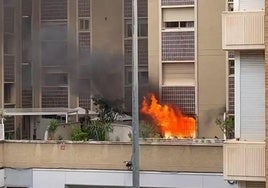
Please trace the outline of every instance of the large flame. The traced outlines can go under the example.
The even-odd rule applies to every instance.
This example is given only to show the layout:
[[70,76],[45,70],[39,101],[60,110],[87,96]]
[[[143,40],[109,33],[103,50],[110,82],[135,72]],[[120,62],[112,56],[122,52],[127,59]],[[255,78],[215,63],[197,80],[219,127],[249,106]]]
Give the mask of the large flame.
[[190,117],[184,116],[180,110],[173,107],[172,106],[164,105],[159,104],[155,96],[155,95],[152,94],[149,100],[145,98],[143,100],[141,109],[141,113],[148,115],[155,121],[161,130],[162,133],[165,138],[175,138],[173,137],[182,138],[191,138],[195,137],[196,129],[196,122],[194,118]]

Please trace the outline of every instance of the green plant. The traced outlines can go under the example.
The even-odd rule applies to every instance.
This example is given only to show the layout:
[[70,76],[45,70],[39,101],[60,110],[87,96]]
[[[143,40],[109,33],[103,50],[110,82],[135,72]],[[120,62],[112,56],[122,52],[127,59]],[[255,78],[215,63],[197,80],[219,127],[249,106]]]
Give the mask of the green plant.
[[115,101],[110,100],[100,97],[95,97],[93,98],[94,104],[98,107],[97,110],[98,116],[100,121],[104,123],[110,123],[115,121],[117,113],[118,114],[122,114],[123,110],[122,109],[122,102],[119,100],[113,100]]
[[97,121],[91,121],[91,122],[86,129],[88,134],[88,138],[91,139],[98,141],[102,141],[109,140],[109,133],[113,131],[113,130],[110,123],[105,123],[99,120],[95,120]]
[[139,129],[140,137],[145,138],[160,138],[161,136],[156,126],[153,125],[147,122],[142,121],[139,125],[140,125]]
[[54,119],[52,119],[49,123],[48,131],[51,133],[55,133],[59,125],[59,124],[58,120]]
[[72,129],[71,138],[73,141],[86,141],[88,137],[88,133],[85,132],[80,129],[81,128],[76,127]]
[[49,135],[49,137],[52,139],[54,139],[54,135],[59,125],[59,124],[58,120],[54,119],[52,119],[49,123],[48,130],[47,128]]
[[226,139],[230,139],[234,138],[234,118],[232,117],[228,117],[224,119],[217,118],[219,119],[216,119],[216,122],[215,122],[223,132],[225,134],[226,138]]

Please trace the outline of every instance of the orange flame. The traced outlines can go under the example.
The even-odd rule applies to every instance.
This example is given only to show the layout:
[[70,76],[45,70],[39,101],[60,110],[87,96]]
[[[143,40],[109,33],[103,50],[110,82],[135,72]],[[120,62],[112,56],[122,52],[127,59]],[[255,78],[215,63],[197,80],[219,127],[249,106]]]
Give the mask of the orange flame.
[[163,133],[165,138],[175,137],[180,138],[191,138],[195,137],[196,131],[196,122],[194,118],[190,117],[184,116],[180,110],[167,105],[163,105],[159,104],[155,96],[155,95],[152,94],[150,98],[150,103],[148,103],[148,101],[144,96],[144,99],[142,103],[141,112],[142,113],[150,116],[157,124],[160,128],[161,132]]

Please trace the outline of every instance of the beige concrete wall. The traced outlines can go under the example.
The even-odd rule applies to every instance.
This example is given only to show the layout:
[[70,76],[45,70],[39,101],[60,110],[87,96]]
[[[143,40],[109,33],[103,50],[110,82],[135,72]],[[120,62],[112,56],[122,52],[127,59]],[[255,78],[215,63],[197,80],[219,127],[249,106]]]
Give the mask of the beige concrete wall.
[[[77,1],[75,0],[69,0],[68,3],[68,52],[68,59],[70,62],[70,64],[74,64],[73,67],[77,67],[78,59],[78,53],[77,34],[77,19],[78,21],[77,14],[78,16],[77,9]],[[77,89],[78,88],[74,86],[78,83],[76,82],[77,78],[77,75],[75,75],[76,71],[72,71],[72,74],[68,75],[70,76],[70,84],[69,103],[69,107],[74,108],[76,108],[78,106],[77,102],[78,104],[77,95],[78,97]]]
[[40,19],[41,15],[39,10],[41,5],[41,1],[39,0],[36,0],[32,1],[32,50],[32,61],[35,63],[32,63],[32,69],[33,73],[32,78],[32,82],[33,94],[32,92],[33,98],[33,107],[39,108],[41,105],[41,56],[41,39],[40,34],[41,34],[40,30],[41,24]]
[[3,85],[4,77],[4,70],[3,66],[4,60],[4,51],[3,53],[4,47],[4,26],[3,28],[4,23],[3,16],[4,18],[3,4],[3,0],[0,0],[0,108],[3,108],[4,104],[4,97],[3,99],[4,91],[4,83]]
[[161,37],[160,39],[161,33],[161,11],[160,7],[161,5],[161,1],[159,0],[148,0],[148,74],[150,87],[151,91],[155,93],[159,93],[159,88],[160,76],[159,68],[161,64],[161,49],[160,51],[161,45]]
[[197,47],[197,61],[198,99],[197,103],[198,105],[198,137],[213,137],[215,136],[222,137],[223,135],[219,128],[215,125],[215,121],[218,116],[223,114],[225,110],[226,100],[226,66],[225,62],[226,60],[225,53],[222,49],[222,41],[221,15],[225,8],[225,0],[197,0],[198,7],[197,14],[198,14]]
[[22,101],[22,79],[21,75],[22,65],[22,39],[21,35],[22,31],[22,23],[21,19],[22,11],[21,5],[22,7],[22,2],[20,1],[15,1],[15,54],[16,52],[15,59],[15,87],[16,87],[14,91],[15,101],[16,107],[21,107]]
[[[265,112],[266,130],[266,142],[265,147],[266,145],[265,152],[265,170],[266,182],[268,182],[268,112],[267,114],[268,110],[267,111],[268,107],[268,49],[267,51],[268,45],[268,13],[267,15],[268,7],[268,1],[265,1],[265,30],[264,34],[265,48],[265,83],[265,91],[266,95],[265,102],[266,114]],[[266,183],[266,188],[268,188],[268,183]]]
[[[0,153],[2,151],[4,163],[4,167],[17,168],[57,168],[102,169],[127,170],[123,162],[131,159],[132,147],[130,143],[80,143],[67,143],[63,144],[54,142],[24,142],[21,141],[17,142],[8,142],[0,144]],[[173,143],[172,145],[166,145],[165,143],[159,144],[153,143],[155,144],[141,144],[140,151],[140,169],[143,170],[155,171],[194,172],[222,172],[223,154],[221,145],[177,145]],[[1,156],[0,158],[0,166],[1,164]]]
[[[105,71],[102,72],[104,78],[103,82],[98,82],[99,86],[95,88],[101,87],[105,87],[110,88],[110,93],[106,90],[106,95],[111,98],[122,98],[123,94],[123,30],[123,0],[92,0],[92,9],[91,7],[92,15],[92,38],[92,51],[93,59],[97,62],[90,62],[93,63],[108,63],[102,65]],[[104,61],[102,62],[98,62],[98,58]],[[109,71],[107,71],[107,67],[111,67]],[[105,90],[104,88],[101,89]]]
[[4,145],[2,141],[1,140],[0,147],[0,168],[4,167]]
[[102,50],[106,53],[118,54],[122,54],[122,45],[123,39],[122,37],[123,33],[122,24],[123,12],[122,8],[123,4],[122,0],[113,0],[112,2],[109,0],[92,0],[92,9],[91,7],[92,13],[92,43],[93,53],[97,50]]

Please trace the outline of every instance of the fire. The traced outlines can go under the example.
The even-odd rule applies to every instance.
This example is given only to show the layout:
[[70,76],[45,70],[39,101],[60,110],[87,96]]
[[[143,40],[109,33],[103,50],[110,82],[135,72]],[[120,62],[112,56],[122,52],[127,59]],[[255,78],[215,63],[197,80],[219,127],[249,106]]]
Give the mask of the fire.
[[159,127],[165,138],[171,138],[175,137],[180,138],[191,138],[195,137],[196,129],[196,122],[194,118],[190,117],[184,116],[180,110],[171,106],[167,105],[163,105],[159,104],[157,99],[156,99],[155,95],[152,94],[149,100],[144,97],[143,102],[142,101],[141,113],[148,115],[156,122]]

